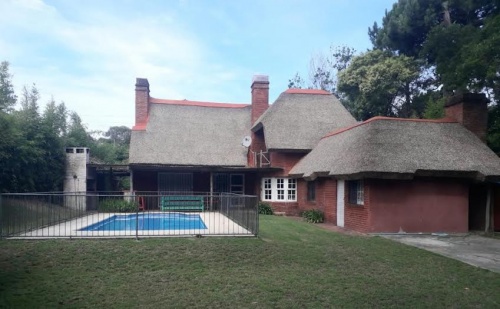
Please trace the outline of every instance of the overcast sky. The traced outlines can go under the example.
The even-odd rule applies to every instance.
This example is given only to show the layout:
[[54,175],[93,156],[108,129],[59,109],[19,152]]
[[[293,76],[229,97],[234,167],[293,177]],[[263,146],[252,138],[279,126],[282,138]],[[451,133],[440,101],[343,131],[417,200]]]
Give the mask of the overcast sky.
[[331,45],[349,45],[362,52],[371,46],[366,30],[376,21],[380,22],[386,9],[390,9],[396,0],[327,0],[323,1],[223,0],[132,1],[94,0],[71,1],[67,0],[0,0],[0,61],[9,61],[14,84],[18,95],[23,86],[35,83],[42,94],[41,107],[53,96],[57,102],[64,101],[68,108],[77,112],[91,130],[105,130],[110,126],[125,125],[131,127],[134,121],[134,86],[136,77],[148,78],[152,96],[158,98],[240,103],[249,103],[251,78],[255,74],[267,74],[270,79],[270,101],[273,102],[282,91],[286,90],[288,81],[297,71],[306,76],[311,55],[328,51]]

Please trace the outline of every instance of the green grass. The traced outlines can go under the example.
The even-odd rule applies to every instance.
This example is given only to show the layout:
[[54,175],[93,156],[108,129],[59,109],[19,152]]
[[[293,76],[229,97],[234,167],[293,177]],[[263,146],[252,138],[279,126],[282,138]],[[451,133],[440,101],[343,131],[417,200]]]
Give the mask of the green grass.
[[500,275],[417,249],[376,237],[350,236],[337,234],[314,225],[281,217],[261,216],[261,234],[259,238],[173,238],[134,240],[76,240],[0,241],[0,307],[35,308],[54,308],[59,307],[144,308],[183,307],[259,308],[384,307],[428,307],[432,308],[469,307],[500,308]]

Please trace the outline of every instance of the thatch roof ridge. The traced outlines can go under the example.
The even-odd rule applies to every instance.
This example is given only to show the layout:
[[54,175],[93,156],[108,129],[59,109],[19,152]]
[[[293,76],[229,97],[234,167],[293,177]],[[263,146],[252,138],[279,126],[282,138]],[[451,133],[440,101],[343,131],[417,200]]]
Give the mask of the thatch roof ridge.
[[339,178],[363,178],[367,177],[390,178],[411,178],[415,176],[440,176],[472,178],[476,180],[500,176],[500,159],[482,142],[475,135],[460,124],[447,119],[431,121],[425,120],[403,120],[391,118],[377,118],[327,136],[320,141],[317,146],[292,169],[290,174],[297,177],[314,178],[318,175],[327,175]]
[[376,116],[366,120],[353,125],[348,127],[337,129],[333,131],[322,137],[322,139],[327,138],[334,135],[339,134],[365,124],[375,121],[383,120],[402,121],[424,122],[439,123],[457,123],[457,120],[451,118],[431,119],[406,118],[400,118],[381,116]]
[[196,101],[184,99],[183,100],[165,99],[161,99],[150,97],[149,99],[149,103],[158,104],[169,104],[189,106],[215,107],[218,108],[244,108],[249,106],[251,104],[237,103],[228,103],[216,102],[200,101]]
[[300,93],[284,91],[276,100],[258,119],[253,125],[252,130],[254,132],[264,128],[264,134],[267,149],[276,150],[287,150],[310,151],[325,134],[337,128],[345,127],[357,123],[352,116],[342,105],[335,96],[324,91],[315,94],[300,92]]

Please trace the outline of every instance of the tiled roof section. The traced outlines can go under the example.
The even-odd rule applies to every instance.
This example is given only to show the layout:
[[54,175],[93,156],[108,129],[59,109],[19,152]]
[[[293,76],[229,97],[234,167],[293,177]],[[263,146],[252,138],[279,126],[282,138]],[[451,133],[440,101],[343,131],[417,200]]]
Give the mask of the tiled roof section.
[[290,88],[285,91],[285,93],[294,94],[307,94],[326,95],[330,95],[331,93],[327,91],[319,89],[304,89],[294,88]]
[[449,118],[435,119],[424,119],[402,118],[397,118],[389,117],[377,116],[369,119],[363,122],[361,122],[352,126],[344,128],[341,128],[333,131],[324,136],[322,139],[327,138],[334,135],[339,134],[357,127],[360,126],[370,123],[374,121],[382,120],[399,121],[421,122],[438,123],[456,123],[457,121],[453,119]]
[[474,134],[459,123],[448,119],[433,120],[401,119],[381,117],[376,117],[357,125],[332,133],[321,139],[317,146],[290,170],[290,175],[308,178],[314,178],[320,176],[330,176],[341,179],[377,178],[410,179],[416,176],[429,177],[456,177],[472,179],[478,181],[500,179],[500,158],[484,143]]
[[150,97],[149,101],[150,103],[159,104],[169,104],[176,105],[195,106],[210,107],[219,108],[244,108],[250,105],[248,104],[227,103],[207,102],[199,101],[181,100],[159,99]]

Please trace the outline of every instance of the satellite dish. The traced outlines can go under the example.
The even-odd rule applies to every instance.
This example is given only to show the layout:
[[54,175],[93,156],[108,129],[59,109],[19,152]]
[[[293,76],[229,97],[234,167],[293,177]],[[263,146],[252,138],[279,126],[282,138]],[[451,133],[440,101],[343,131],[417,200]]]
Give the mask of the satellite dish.
[[252,140],[250,136],[245,136],[242,141],[242,144],[243,146],[248,148],[251,144]]

